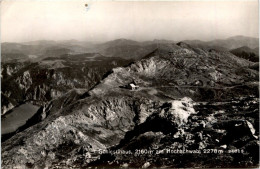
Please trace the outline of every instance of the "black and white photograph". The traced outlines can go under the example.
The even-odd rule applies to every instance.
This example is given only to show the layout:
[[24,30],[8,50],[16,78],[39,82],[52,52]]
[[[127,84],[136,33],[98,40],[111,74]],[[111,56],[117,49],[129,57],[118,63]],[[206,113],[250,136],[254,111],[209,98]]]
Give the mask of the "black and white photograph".
[[217,0],[128,1],[120,0],[99,1],[95,0],[0,0],[1,81],[1,169],[37,169],[138,168],[259,168],[259,150],[260,146],[259,133],[259,0],[235,0],[231,1]]

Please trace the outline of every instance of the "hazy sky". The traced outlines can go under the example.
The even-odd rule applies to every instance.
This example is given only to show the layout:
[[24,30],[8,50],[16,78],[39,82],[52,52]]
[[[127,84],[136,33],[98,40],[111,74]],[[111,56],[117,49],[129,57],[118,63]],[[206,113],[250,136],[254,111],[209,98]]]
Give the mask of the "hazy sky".
[[[103,2],[75,0],[68,1],[56,0],[3,0],[1,3],[1,42],[16,42],[38,40],[66,40],[71,39],[95,41],[105,41],[120,38],[127,38],[135,40],[149,40],[158,39],[181,40],[190,39],[211,40],[217,38],[224,38],[236,35],[242,35],[254,37],[258,37],[258,1],[182,1],[160,2],[121,2],[117,1]],[[87,2],[89,5],[89,10],[84,6]]]

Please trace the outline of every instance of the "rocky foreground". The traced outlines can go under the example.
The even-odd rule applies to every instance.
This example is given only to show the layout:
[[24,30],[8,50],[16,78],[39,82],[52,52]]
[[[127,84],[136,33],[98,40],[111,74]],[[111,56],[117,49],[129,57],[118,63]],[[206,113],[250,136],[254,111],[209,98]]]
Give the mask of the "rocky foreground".
[[[161,45],[153,52],[139,60],[125,67],[114,68],[101,82],[89,90],[82,90],[74,89],[48,103],[27,123],[26,127],[9,139],[2,143],[2,168],[42,168],[46,167],[51,168],[126,167],[247,167],[255,167],[259,165],[259,110],[258,71],[250,68],[252,62],[239,58],[228,52],[221,52],[216,50],[195,48],[184,43]],[[130,83],[140,87],[137,89],[130,89],[126,88]]]

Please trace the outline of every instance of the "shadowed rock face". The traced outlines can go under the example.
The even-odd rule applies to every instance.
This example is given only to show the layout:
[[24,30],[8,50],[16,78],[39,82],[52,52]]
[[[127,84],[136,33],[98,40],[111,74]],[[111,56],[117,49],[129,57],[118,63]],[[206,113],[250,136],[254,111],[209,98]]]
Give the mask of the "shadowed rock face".
[[[258,125],[259,127],[258,71],[247,68],[253,63],[237,57],[229,53],[202,49],[183,44],[165,44],[159,46],[157,50],[128,66],[115,68],[98,84],[91,89],[80,92],[76,89],[48,103],[39,115],[43,115],[37,124],[31,126],[2,143],[2,167],[11,168],[16,166],[62,168],[70,167],[79,168],[99,166],[114,167],[126,166],[131,167],[214,167],[252,167],[258,165],[258,152],[259,144],[257,140],[259,136]],[[134,82],[140,87],[135,90],[131,90],[119,87]],[[183,149],[196,151],[201,153],[175,153],[170,151]],[[134,151],[144,149],[151,152],[137,155]],[[243,151],[243,153],[233,153],[236,151]],[[115,153],[120,151],[129,153]]]

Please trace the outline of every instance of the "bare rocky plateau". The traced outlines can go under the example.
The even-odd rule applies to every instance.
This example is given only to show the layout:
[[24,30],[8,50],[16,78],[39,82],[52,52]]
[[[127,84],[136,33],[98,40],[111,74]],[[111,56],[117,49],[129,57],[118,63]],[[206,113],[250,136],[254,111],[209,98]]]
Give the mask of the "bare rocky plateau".
[[[176,44],[162,44],[148,54],[132,62],[116,63],[107,70],[101,70],[103,76],[88,75],[99,71],[95,69],[76,73],[70,77],[89,77],[89,84],[79,80],[79,86],[75,86],[71,78],[61,78],[63,67],[72,63],[56,62],[59,69],[43,69],[47,72],[55,70],[50,74],[43,72],[47,79],[60,78],[55,85],[69,87],[69,92],[64,90],[60,94],[54,93],[55,97],[45,98],[44,91],[28,92],[36,89],[31,87],[35,71],[24,71],[21,76],[10,76],[9,81],[17,81],[22,86],[21,99],[28,98],[38,100],[46,100],[37,113],[23,126],[2,143],[2,167],[7,169],[12,168],[80,168],[97,167],[110,168],[127,167],[131,168],[150,167],[176,168],[193,167],[259,167],[259,71],[250,67],[256,63],[236,56],[226,51],[220,51],[213,49],[204,49],[181,42]],[[198,150],[202,153],[169,153],[169,150]],[[50,85],[53,81],[46,81],[38,85],[45,85],[52,97]],[[132,83],[136,84],[140,88],[132,90],[124,87]],[[6,88],[2,93],[9,100],[11,93]],[[5,70],[7,75],[17,70],[13,67]],[[136,153],[136,150],[143,150],[151,152],[152,153]],[[20,101],[8,101],[15,104]],[[38,63],[34,69],[39,70]],[[7,104],[5,111],[9,109]]]

